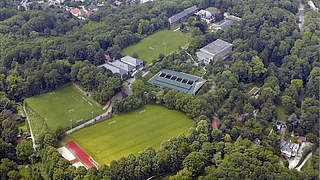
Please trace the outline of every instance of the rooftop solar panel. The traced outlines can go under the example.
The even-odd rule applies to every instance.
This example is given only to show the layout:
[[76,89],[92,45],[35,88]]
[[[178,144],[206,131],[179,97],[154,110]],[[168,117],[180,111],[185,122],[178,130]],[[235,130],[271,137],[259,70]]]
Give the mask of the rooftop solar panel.
[[192,85],[193,83],[193,81],[189,80],[187,84]]
[[162,77],[167,76],[165,75],[167,74],[162,72],[160,75],[160,77]]
[[165,77],[165,78],[169,79],[173,76],[171,74],[167,74]]

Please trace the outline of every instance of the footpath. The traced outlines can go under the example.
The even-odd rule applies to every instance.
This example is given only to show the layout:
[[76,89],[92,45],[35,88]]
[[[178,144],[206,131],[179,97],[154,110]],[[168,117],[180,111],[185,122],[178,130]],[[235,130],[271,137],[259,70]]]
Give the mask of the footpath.
[[34,136],[32,130],[30,120],[26,110],[25,105],[23,106],[24,112],[25,113],[28,123],[28,124],[30,131],[32,142],[34,150],[36,151],[36,147],[38,147],[36,145]]

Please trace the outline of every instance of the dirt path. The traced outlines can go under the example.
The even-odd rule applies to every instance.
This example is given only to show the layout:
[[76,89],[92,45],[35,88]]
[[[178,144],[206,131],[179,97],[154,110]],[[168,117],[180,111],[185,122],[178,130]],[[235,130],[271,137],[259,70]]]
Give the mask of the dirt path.
[[24,112],[25,113],[28,123],[29,127],[32,140],[34,150],[36,151],[36,147],[38,147],[36,145],[34,136],[32,130],[30,120],[26,110],[25,105],[23,106]]
[[99,103],[92,98],[91,97],[92,93],[90,92],[89,92],[82,90],[80,86],[75,83],[73,83],[74,86],[80,93],[88,98],[97,105],[97,106],[102,107]]

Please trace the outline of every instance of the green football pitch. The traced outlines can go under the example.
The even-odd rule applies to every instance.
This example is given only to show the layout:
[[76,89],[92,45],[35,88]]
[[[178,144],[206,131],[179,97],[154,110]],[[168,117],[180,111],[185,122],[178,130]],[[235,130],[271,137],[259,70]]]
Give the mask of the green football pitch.
[[131,46],[130,46],[122,51],[122,55],[128,55],[132,56],[135,53],[137,53],[140,59],[146,62],[147,63],[151,63],[153,59],[154,60],[158,59],[160,53],[167,55],[173,51],[178,49],[179,46],[184,46],[189,42],[191,38],[190,34],[172,30],[163,30],[147,37],[136,44]]
[[104,164],[108,164],[113,160],[117,160],[124,156],[128,155],[131,153],[137,155],[138,152],[142,151],[149,146],[159,149],[162,142],[171,138],[187,132],[189,128],[195,126],[195,122],[187,117],[182,113],[173,110],[169,110],[162,106],[154,105],[145,105],[145,106],[135,111],[117,116],[97,124],[83,129],[68,135],[64,141],[72,140],[78,144],[82,149],[101,165]]
[[26,103],[28,104],[28,108],[32,110],[39,118],[34,118],[30,117],[33,122],[30,124],[40,124],[39,120],[42,119],[50,130],[53,130],[60,126],[63,127],[71,126],[71,122],[75,125],[76,123],[80,123],[80,121],[85,121],[90,119],[103,113],[103,109],[101,108],[77,91],[75,87],[71,84],[70,84],[51,92],[32,97],[26,99]]

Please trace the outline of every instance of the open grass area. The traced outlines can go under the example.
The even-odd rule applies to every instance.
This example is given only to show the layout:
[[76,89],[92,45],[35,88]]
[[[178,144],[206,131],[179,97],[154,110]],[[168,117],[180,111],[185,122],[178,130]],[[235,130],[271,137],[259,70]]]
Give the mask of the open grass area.
[[54,91],[36,96],[26,99],[26,103],[28,104],[29,111],[33,111],[33,115],[28,113],[32,122],[31,124],[37,124],[38,121],[44,121],[49,129],[55,129],[60,126],[62,127],[66,127],[71,125],[71,120],[73,124],[85,121],[102,113],[104,111],[94,103],[77,91],[75,87],[71,83],[65,86]]
[[32,126],[32,131],[34,135],[36,140],[38,139],[39,135],[43,134],[42,133],[47,131],[48,129],[47,125],[44,119],[36,112],[28,106],[26,106],[26,111],[30,120],[31,128]]
[[187,44],[191,38],[191,35],[186,33],[182,33],[181,31],[173,31],[177,28],[173,28],[170,30],[163,30],[156,33],[147,37],[136,44],[131,46],[130,46],[122,51],[122,55],[128,55],[132,56],[135,53],[137,53],[140,59],[146,62],[147,63],[151,63],[153,59],[154,60],[158,59],[160,53],[167,55],[173,51],[178,49],[179,46],[183,46]]
[[278,118],[283,121],[286,122],[289,116],[287,115],[285,109],[281,106],[276,106],[276,109],[278,114]]
[[100,165],[105,163],[108,164],[113,160],[117,160],[132,153],[136,155],[139,152],[150,146],[156,149],[160,149],[160,144],[164,141],[177,136],[183,133],[187,133],[188,129],[195,126],[195,122],[187,117],[182,113],[173,110],[169,110],[164,107],[156,105],[147,105],[135,111],[117,116],[92,126],[85,128],[70,135],[68,135],[64,141],[71,140],[75,142],[87,153],[97,161]]

